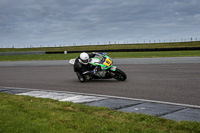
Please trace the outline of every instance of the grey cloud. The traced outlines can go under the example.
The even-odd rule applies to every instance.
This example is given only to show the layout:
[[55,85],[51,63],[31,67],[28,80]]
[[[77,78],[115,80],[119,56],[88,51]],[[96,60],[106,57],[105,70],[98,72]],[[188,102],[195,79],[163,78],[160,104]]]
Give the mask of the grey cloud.
[[12,0],[0,0],[0,45],[18,45],[22,44],[24,45],[32,43],[33,44],[56,44],[63,43],[68,44],[73,43],[92,43],[114,41],[132,41],[148,39],[148,40],[159,39],[170,39],[174,37],[178,39],[186,37],[198,37],[199,34],[200,12],[198,5],[200,5],[200,1],[196,0],[140,0],[128,0],[124,1],[118,0],[89,0],[85,1],[75,0],[20,0],[16,1]]

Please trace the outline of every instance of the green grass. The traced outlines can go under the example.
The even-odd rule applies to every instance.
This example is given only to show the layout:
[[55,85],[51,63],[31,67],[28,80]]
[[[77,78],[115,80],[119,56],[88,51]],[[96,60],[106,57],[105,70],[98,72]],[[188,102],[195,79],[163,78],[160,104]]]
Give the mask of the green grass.
[[200,56],[200,50],[195,50],[197,51],[165,51],[157,52],[159,51],[153,52],[122,52],[118,53],[116,52],[112,53],[108,53],[111,57],[116,58],[146,58],[161,57],[189,57]]
[[[52,47],[32,48],[0,48],[0,52],[6,52],[27,51],[77,51],[94,50],[92,51],[99,50],[120,49],[138,49],[159,48],[167,48],[188,47],[200,47],[200,41],[195,41],[193,42],[183,42],[171,43],[167,43],[137,44],[124,44],[104,45],[100,45],[80,46],[58,47]],[[183,57],[190,56],[188,57],[195,56],[200,56],[200,51],[196,50],[192,51],[172,51],[158,52],[160,51],[152,52],[108,52],[107,54],[112,58],[135,58],[154,57]],[[78,56],[80,54],[77,53],[73,54],[66,54],[68,55],[60,54],[53,54],[33,55],[18,55],[4,56],[0,56],[0,61],[17,61],[38,60],[62,60],[74,58]]]
[[200,41],[194,41],[192,42],[183,42],[165,43],[160,43],[142,44],[122,44],[104,45],[98,45],[80,46],[75,46],[57,47],[50,47],[32,48],[0,48],[0,52],[8,52],[25,51],[77,51],[94,50],[101,50],[118,49],[140,49],[157,48],[169,48],[186,47],[200,47]]
[[[107,54],[112,58],[139,58],[164,57],[185,57],[200,56],[200,50],[192,51],[173,51],[155,52],[108,52]],[[62,60],[75,58],[80,55],[78,54],[80,53],[76,53],[72,54],[51,54],[33,55],[16,55],[4,56],[0,56],[0,61],[20,61],[37,60]]]
[[1,93],[0,94],[0,133],[10,133],[14,132],[25,133],[38,133],[42,132],[55,133],[68,133],[66,132],[75,133],[99,133],[114,132],[118,133],[139,132],[144,132],[148,133],[161,132],[185,133],[192,132],[200,132],[200,123],[196,122],[188,122],[184,121],[178,122],[173,121],[162,118],[159,118],[152,116],[142,114],[128,113],[111,110],[103,107],[91,107],[84,105],[80,104],[76,104],[69,102],[60,102],[55,100],[36,98],[31,97],[27,96],[19,96]]

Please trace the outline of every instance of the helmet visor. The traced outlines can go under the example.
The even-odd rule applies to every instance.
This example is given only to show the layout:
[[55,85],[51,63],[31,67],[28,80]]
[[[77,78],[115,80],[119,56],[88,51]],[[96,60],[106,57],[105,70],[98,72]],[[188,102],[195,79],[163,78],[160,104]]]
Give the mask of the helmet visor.
[[88,59],[86,60],[82,60],[83,63],[88,63]]

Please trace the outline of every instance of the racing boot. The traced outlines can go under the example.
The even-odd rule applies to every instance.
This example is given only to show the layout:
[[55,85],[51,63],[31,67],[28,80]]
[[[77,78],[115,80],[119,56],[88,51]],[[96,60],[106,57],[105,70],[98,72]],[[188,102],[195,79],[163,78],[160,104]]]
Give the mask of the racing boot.
[[85,82],[85,80],[83,76],[80,72],[76,72],[77,75],[80,82]]

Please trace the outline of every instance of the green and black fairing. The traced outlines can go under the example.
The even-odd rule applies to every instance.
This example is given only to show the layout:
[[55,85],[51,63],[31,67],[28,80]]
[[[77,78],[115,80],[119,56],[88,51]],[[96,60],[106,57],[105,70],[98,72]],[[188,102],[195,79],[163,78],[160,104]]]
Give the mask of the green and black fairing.
[[112,71],[116,71],[116,68],[118,67],[114,66],[113,67],[113,62],[111,58],[109,56],[102,54],[98,54],[93,58],[91,58],[91,61],[89,63],[95,66],[97,66],[97,65],[101,67],[101,70],[109,70],[110,69]]

